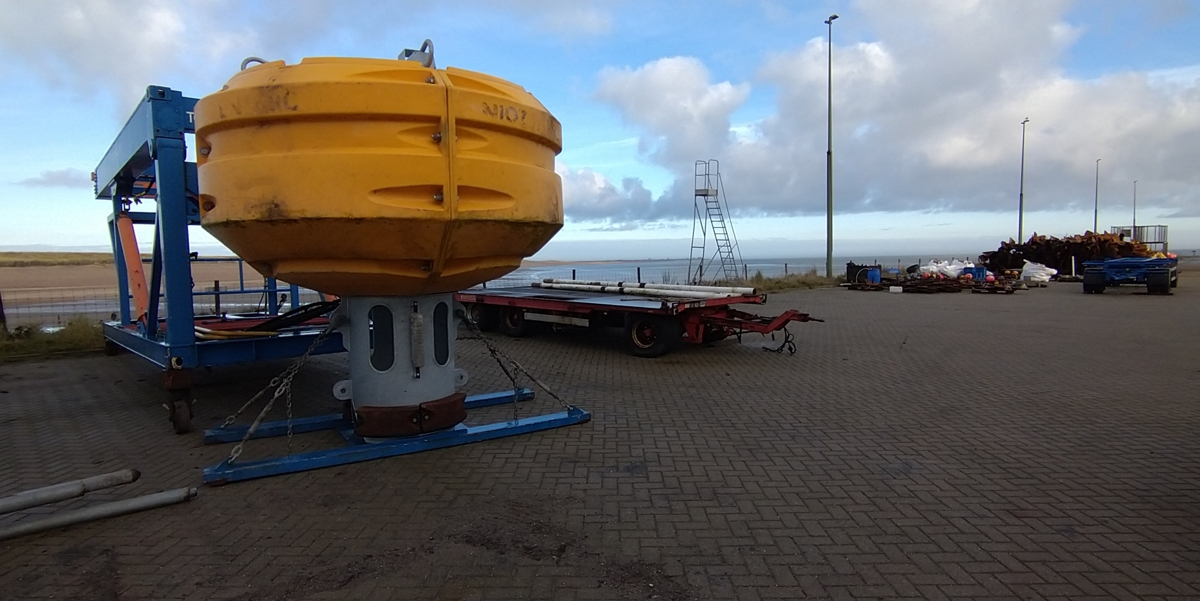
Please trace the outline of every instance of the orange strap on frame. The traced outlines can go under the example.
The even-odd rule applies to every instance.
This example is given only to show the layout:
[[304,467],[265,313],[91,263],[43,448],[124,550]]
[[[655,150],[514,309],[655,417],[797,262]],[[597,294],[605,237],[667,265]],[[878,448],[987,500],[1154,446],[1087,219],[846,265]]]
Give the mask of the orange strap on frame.
[[134,320],[145,322],[148,314],[149,296],[139,248],[136,239],[132,220],[126,212],[118,213],[116,220],[118,237],[124,258],[130,290],[134,301],[135,309]]

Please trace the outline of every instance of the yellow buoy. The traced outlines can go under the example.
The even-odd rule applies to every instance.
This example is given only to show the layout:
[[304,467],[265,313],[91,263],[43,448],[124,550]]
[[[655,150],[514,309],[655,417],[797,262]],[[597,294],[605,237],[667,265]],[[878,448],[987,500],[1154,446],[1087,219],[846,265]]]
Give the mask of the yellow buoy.
[[202,226],[261,273],[326,293],[344,296],[409,296],[453,292],[504,275],[542,247],[561,228],[563,220],[561,182],[554,170],[554,158],[561,150],[561,125],[533,96],[516,84],[487,75],[453,68],[441,70],[414,61],[342,58],[308,58],[295,65],[274,61],[242,70],[220,91],[200,99],[195,108],[197,158]]

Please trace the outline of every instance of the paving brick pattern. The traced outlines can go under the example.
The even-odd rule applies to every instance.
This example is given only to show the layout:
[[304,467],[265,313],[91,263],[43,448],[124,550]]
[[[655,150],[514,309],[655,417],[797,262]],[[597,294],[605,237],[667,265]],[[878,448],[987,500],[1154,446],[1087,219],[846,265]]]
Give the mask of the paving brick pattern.
[[[590,424],[422,454],[211,488],[184,504],[0,543],[0,599],[471,599],[1126,598],[1200,598],[1200,278],[1187,274],[1173,298],[1124,293],[1082,296],[1078,285],[1062,284],[1012,295],[898,295],[833,289],[776,294],[766,311],[800,307],[828,323],[795,325],[799,351],[794,357],[765,352],[757,335],[645,361],[622,353],[617,333],[579,332],[497,342],[562,395],[594,413]],[[171,435],[155,369],[130,355],[0,365],[0,495],[125,467],[143,470],[139,483],[0,518],[0,527],[52,511],[200,483],[200,467],[218,462],[230,448],[201,446],[200,435]],[[215,425],[287,364],[273,362],[198,373],[197,424]],[[329,389],[346,368],[343,357],[321,357],[296,378],[296,415],[337,411]],[[508,387],[478,342],[462,341],[458,363],[471,372],[470,393]],[[246,457],[285,453],[286,439],[251,442]],[[337,444],[331,433],[296,436],[296,451]],[[476,411],[472,421],[505,419],[511,406]],[[556,408],[544,394],[521,414]]]

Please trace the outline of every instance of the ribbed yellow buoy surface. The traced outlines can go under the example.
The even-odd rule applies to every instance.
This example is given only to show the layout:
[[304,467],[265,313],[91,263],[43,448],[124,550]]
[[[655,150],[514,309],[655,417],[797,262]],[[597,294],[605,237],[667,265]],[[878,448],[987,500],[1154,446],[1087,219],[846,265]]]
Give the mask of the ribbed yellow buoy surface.
[[413,61],[311,57],[293,66],[277,60],[237,73],[221,91],[202,98],[196,106],[196,140],[202,226],[261,273],[322,292],[344,296],[407,296],[452,292],[507,274],[541,247],[563,226],[561,180],[554,171],[554,156],[561,151],[561,125],[529,92],[505,80],[460,69],[432,69]]

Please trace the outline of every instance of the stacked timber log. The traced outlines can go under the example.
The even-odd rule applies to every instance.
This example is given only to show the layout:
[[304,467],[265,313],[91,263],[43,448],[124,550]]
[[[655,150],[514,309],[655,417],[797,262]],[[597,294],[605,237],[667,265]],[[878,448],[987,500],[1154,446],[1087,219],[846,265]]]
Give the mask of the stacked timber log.
[[996,273],[1009,269],[1022,269],[1026,260],[1042,264],[1058,270],[1060,274],[1071,274],[1074,259],[1075,269],[1081,271],[1083,261],[1130,257],[1149,257],[1155,252],[1139,242],[1129,241],[1116,234],[1089,232],[1084,234],[1061,238],[1042,236],[1035,233],[1026,243],[1017,243],[1011,239],[1002,243],[997,250],[981,253],[979,263]]

